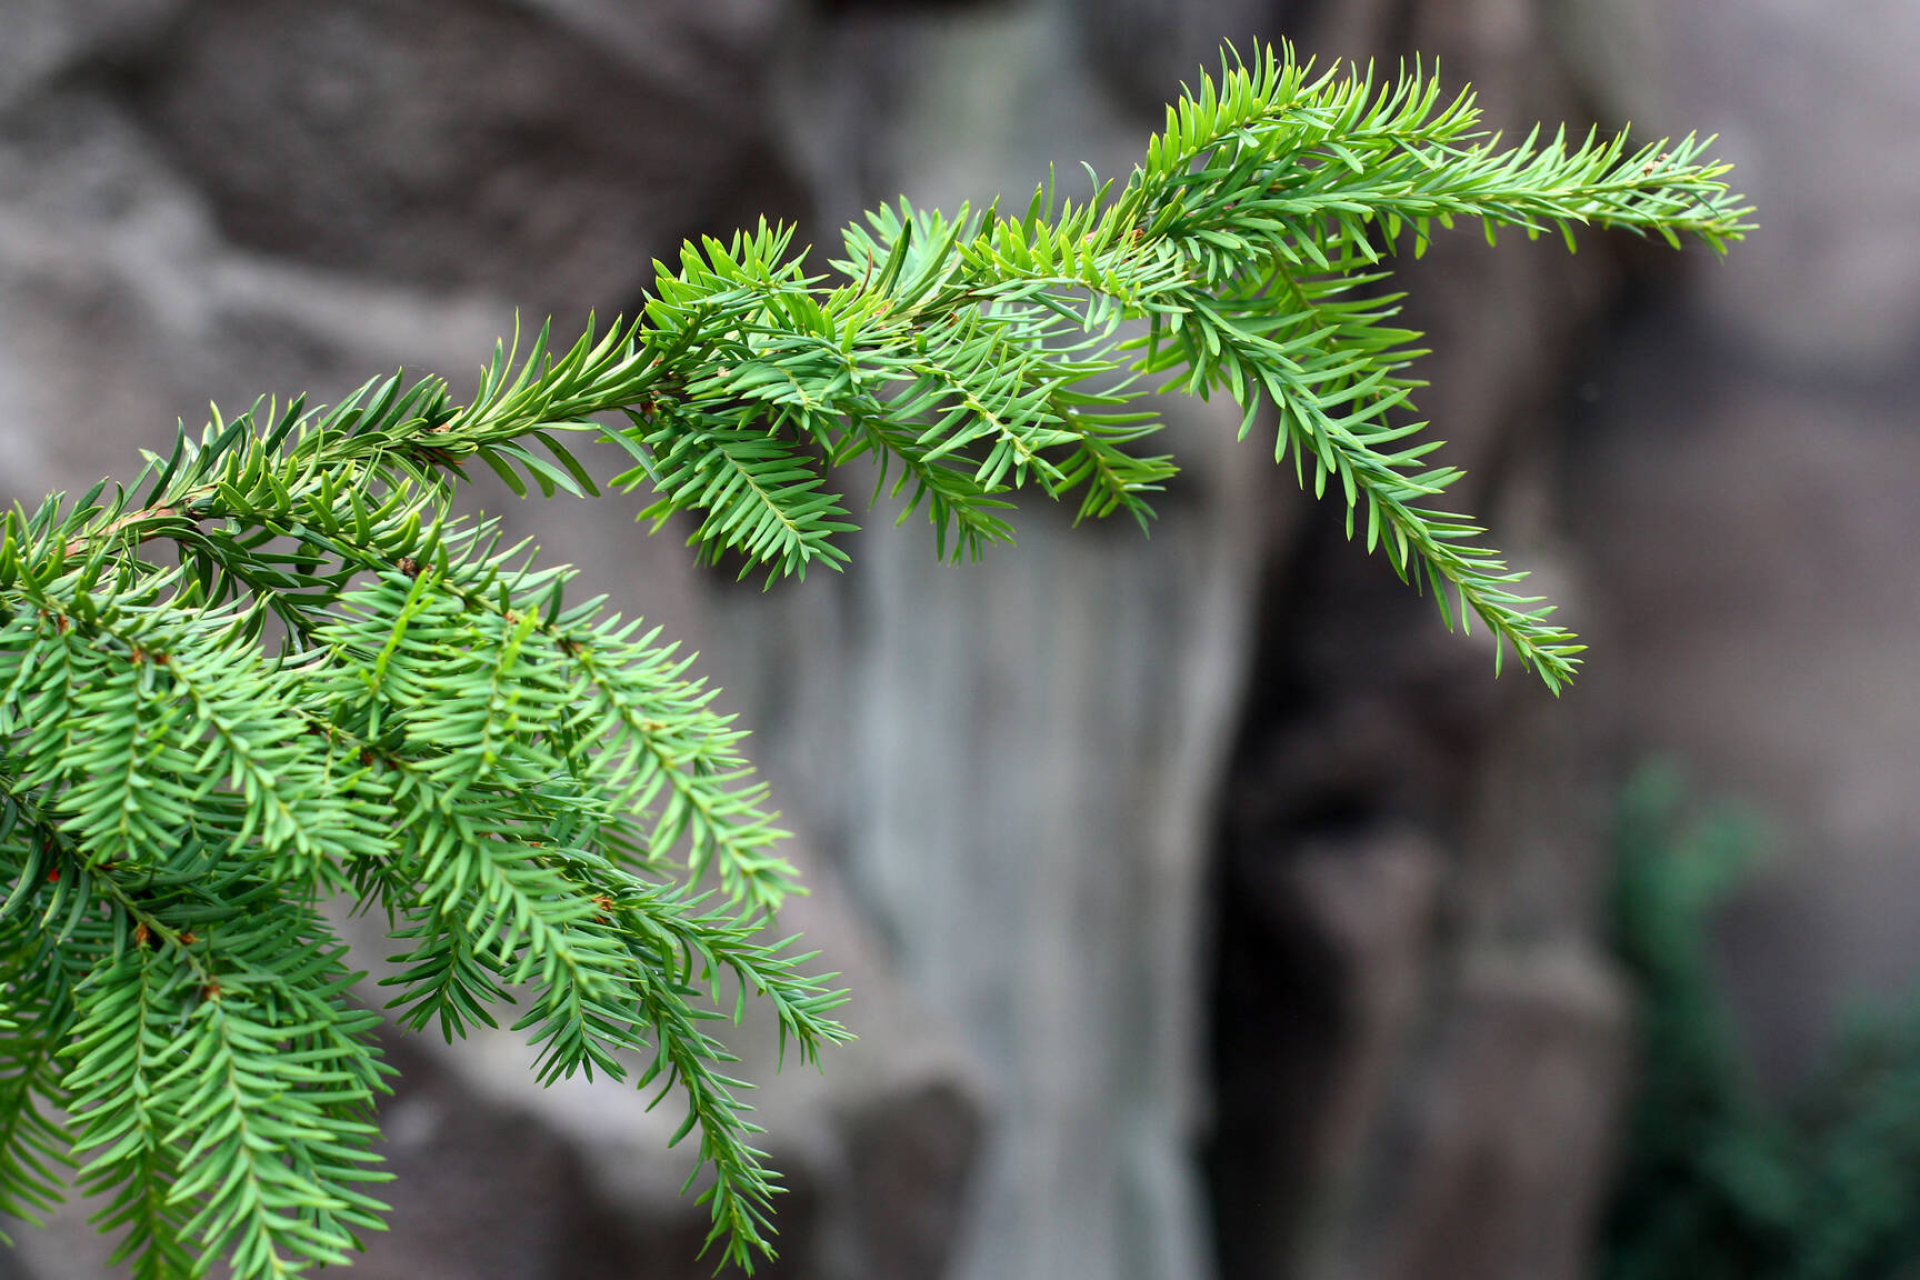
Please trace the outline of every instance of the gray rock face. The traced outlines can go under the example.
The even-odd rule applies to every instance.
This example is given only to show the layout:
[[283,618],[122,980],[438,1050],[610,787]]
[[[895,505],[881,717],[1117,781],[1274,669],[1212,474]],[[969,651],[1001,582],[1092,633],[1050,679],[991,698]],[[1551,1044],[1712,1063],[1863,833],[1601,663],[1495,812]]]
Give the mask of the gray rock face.
[[[835,833],[848,886],[875,921],[904,982],[957,1028],[980,1059],[993,1118],[952,1275],[965,1280],[1021,1280],[1070,1275],[1166,1280],[1207,1274],[1204,1216],[1191,1156],[1200,1121],[1198,963],[1208,815],[1244,655],[1263,459],[1234,445],[1232,412],[1181,402],[1164,405],[1186,473],[1163,502],[1150,540],[1129,526],[1068,528],[1062,512],[1027,502],[1017,517],[1019,546],[976,565],[934,571],[925,529],[873,521],[831,606],[813,589],[766,601],[735,596],[717,667],[756,710],[766,761],[806,770],[810,828]],[[1124,174],[1151,125],[1113,111],[1086,60],[1087,32],[1070,5],[1046,2],[955,16],[856,15],[822,31],[808,57],[826,64],[792,92],[821,199],[871,203],[903,190],[919,205],[1024,196],[1055,161],[1064,180],[1084,158],[1104,174]],[[832,636],[828,649],[765,640],[773,636]]]
[[75,66],[133,48],[177,11],[183,0],[10,0],[0,14],[5,23],[5,40],[0,42],[0,110],[29,97]]
[[292,260],[432,288],[485,287],[538,315],[630,307],[652,275],[652,259],[690,234],[729,230],[745,214],[793,215],[792,187],[767,139],[765,104],[753,72],[767,60],[772,5],[740,5],[731,19],[702,4],[555,6],[546,13],[497,0],[433,0],[396,6],[359,0],[316,6],[289,0],[197,0],[145,60],[136,100],[167,153],[213,202],[222,231],[236,243]]
[[1920,257],[1913,235],[1920,12],[1900,3],[1821,4],[1784,0],[1750,6],[1704,1],[1660,9],[1655,60],[1663,124],[1718,130],[1741,185],[1757,201],[1760,230],[1724,263],[1700,260],[1681,293],[1651,291],[1623,335],[1594,361],[1588,409],[1569,461],[1568,509],[1611,620],[1607,643],[1593,665],[1593,701],[1610,704],[1632,739],[1678,756],[1704,790],[1752,803],[1777,832],[1762,874],[1731,908],[1723,955],[1765,1079],[1784,1086],[1810,1069],[1838,1014],[1866,999],[1906,999],[1920,965],[1914,868],[1920,849],[1920,794],[1911,783],[1920,748],[1920,704],[1911,693],[1916,653],[1915,411],[1906,389],[1920,344]]
[[1693,284],[1714,325],[1736,344],[1814,372],[1865,374],[1910,366],[1920,345],[1920,254],[1910,233],[1920,177],[1907,159],[1920,106],[1920,86],[1910,72],[1920,43],[1920,12],[1895,0],[1856,0],[1835,7],[1812,0],[1775,0],[1751,6],[1724,0],[1701,0],[1661,10],[1656,51],[1661,128],[1720,132],[1726,157],[1738,164],[1743,188],[1757,202],[1762,230],[1724,270],[1703,270]]
[[204,198],[154,154],[147,139],[106,93],[77,88],[48,95],[0,120],[0,306],[5,346],[0,386],[9,491],[24,496],[125,471],[135,445],[169,446],[177,415],[198,425],[210,395],[243,407],[265,388],[309,387],[332,396],[397,360],[434,365],[490,347],[504,308],[482,299],[424,295],[365,278],[331,275],[235,249],[218,235]]

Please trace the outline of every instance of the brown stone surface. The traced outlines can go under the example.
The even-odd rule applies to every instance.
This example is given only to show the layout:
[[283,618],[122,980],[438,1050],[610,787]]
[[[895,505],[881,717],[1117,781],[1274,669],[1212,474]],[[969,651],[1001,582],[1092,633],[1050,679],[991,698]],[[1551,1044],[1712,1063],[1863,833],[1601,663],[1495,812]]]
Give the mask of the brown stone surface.
[[1376,1163],[1368,1211],[1346,1225],[1345,1239],[1309,1274],[1384,1280],[1524,1280],[1585,1274],[1602,1179],[1613,1152],[1612,1130],[1627,1066],[1625,996],[1609,966],[1592,952],[1557,942],[1537,947],[1468,951],[1443,1017],[1409,1090],[1407,1110],[1392,1122],[1384,1141],[1392,1154]]

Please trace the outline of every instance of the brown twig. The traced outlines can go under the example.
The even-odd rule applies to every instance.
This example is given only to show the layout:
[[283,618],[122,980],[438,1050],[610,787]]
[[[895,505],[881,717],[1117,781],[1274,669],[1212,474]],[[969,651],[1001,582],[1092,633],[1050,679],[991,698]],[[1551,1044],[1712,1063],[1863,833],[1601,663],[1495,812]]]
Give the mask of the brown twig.
[[[120,533],[144,522],[168,519],[180,514],[172,507],[162,506],[153,508],[144,508],[127,514],[113,521],[98,531],[72,539],[66,544],[65,555],[70,558],[83,554],[91,544],[111,538]],[[141,535],[139,541],[143,542],[156,535],[149,533]]]

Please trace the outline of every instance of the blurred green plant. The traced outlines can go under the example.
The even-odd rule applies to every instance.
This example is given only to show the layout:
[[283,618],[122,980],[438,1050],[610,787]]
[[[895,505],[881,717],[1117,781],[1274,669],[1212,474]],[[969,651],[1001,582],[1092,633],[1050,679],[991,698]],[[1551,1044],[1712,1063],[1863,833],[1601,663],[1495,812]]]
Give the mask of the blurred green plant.
[[1710,956],[1711,916],[1748,872],[1758,843],[1757,823],[1737,811],[1693,806],[1673,769],[1653,766],[1640,773],[1626,791],[1619,818],[1613,911],[1616,947],[1641,994],[1642,1076],[1628,1131],[1625,1157],[1605,1231],[1600,1273],[1608,1280],[1878,1280],[1920,1273],[1920,1002],[1905,1012],[1862,1015],[1847,1029],[1829,1062],[1795,1099],[1781,1103],[1762,1094],[1747,1069],[1735,1023]]
[[[1555,690],[1575,672],[1579,647],[1464,518],[1434,504],[1457,477],[1407,416],[1418,333],[1391,326],[1398,296],[1379,292],[1392,254],[1460,218],[1567,238],[1583,223],[1724,247],[1744,234],[1746,211],[1696,138],[1629,149],[1625,139],[1534,134],[1511,148],[1481,130],[1470,93],[1447,100],[1420,69],[1388,81],[1263,50],[1182,97],[1129,179],[1074,204],[1041,187],[1022,213],[883,209],[847,232],[831,277],[812,274],[773,227],[686,247],[634,320],[551,352],[544,329],[524,358],[499,349],[464,406],[439,378],[378,380],[324,412],[265,404],[151,456],[137,481],[6,513],[0,545],[0,873],[0,968],[11,1025],[0,1038],[0,1211],[28,1217],[59,1202],[72,1164],[140,1277],[197,1275],[225,1255],[242,1280],[345,1262],[380,1219],[374,1104],[387,1074],[322,902],[339,896],[383,913],[401,950],[393,1003],[402,1026],[459,1036],[520,994],[544,1079],[596,1071],[681,1095],[722,1260],[746,1266],[770,1251],[772,1176],[706,1022],[725,983],[767,999],[803,1060],[846,1035],[829,1014],[844,998],[758,930],[793,885],[765,799],[710,691],[656,633],[564,593],[573,574],[450,514],[456,485],[477,461],[519,492],[597,492],[566,436],[603,437],[632,458],[614,486],[652,490],[643,519],[692,512],[702,554],[736,553],[774,576],[844,563],[851,524],[827,468],[866,457],[909,513],[925,510],[942,554],[973,555],[1011,535],[1004,515],[1019,487],[1145,521],[1172,460],[1135,451],[1160,425],[1139,397],[1160,385],[1238,401],[1244,437],[1270,405],[1300,480],[1344,499],[1350,528],[1462,624],[1475,617]],[[718,897],[682,888],[709,873]]]

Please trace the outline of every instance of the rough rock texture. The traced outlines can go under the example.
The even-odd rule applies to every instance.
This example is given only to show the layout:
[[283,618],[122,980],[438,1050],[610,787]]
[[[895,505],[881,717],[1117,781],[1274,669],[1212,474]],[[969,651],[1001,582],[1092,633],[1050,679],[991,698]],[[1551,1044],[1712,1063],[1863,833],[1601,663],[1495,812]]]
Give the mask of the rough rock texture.
[[183,0],[10,0],[4,11],[6,38],[0,45],[0,108],[13,106],[73,69],[135,48],[180,9]]
[[432,287],[484,286],[537,315],[628,307],[651,278],[653,253],[747,214],[792,215],[795,200],[770,144],[762,84],[777,4],[515,4],[500,0],[429,0],[397,6],[358,0],[315,6],[295,0],[199,0],[143,60],[134,98],[165,151],[213,202],[222,231],[236,243],[298,261]]

